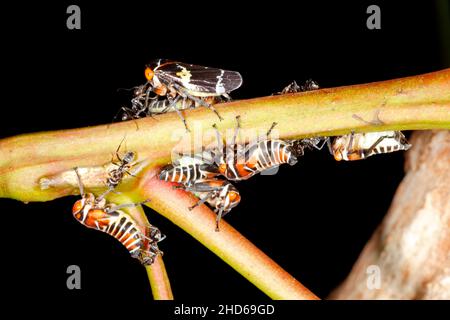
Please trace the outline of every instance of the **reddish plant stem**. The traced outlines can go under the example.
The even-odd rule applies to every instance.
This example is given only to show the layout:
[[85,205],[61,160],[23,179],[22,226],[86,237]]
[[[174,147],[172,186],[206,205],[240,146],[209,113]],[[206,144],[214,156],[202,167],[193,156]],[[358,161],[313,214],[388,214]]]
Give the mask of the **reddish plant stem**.
[[198,202],[197,198],[182,190],[174,190],[173,185],[159,180],[152,173],[142,178],[140,188],[142,198],[152,199],[147,205],[167,218],[187,232],[213,252],[270,297],[274,299],[301,299],[314,300],[319,298],[272,260],[236,230],[222,220],[220,226],[220,232],[215,232],[215,224],[216,216],[205,204],[191,211],[187,208]]

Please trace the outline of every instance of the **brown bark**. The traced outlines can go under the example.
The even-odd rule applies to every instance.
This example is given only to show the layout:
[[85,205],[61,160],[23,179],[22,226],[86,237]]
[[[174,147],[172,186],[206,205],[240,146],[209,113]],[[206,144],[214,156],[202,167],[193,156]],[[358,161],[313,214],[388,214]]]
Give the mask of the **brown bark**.
[[[346,280],[330,295],[330,299],[450,299],[450,131],[423,131],[414,133],[411,142],[413,146],[406,156],[405,170],[406,174],[396,193],[388,213],[364,249]],[[374,269],[380,270],[380,278],[379,289],[373,286]]]

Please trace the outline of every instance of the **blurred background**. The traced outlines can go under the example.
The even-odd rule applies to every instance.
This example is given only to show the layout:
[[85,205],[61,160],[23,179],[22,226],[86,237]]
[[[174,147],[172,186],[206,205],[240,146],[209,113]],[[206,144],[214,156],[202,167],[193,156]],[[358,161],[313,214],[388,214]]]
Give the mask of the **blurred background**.
[[[245,79],[242,87],[231,94],[235,100],[269,95],[280,90],[294,79],[300,84],[311,77],[325,88],[392,79],[440,70],[450,65],[448,1],[397,2],[361,1],[357,4],[316,2],[303,5],[281,2],[270,6],[259,3],[252,7],[237,3],[190,2],[182,5],[166,2],[132,2],[95,4],[82,1],[71,3],[22,5],[5,10],[7,27],[2,28],[4,77],[9,81],[2,86],[7,103],[3,105],[0,130],[0,138],[24,133],[80,127],[110,123],[121,106],[128,104],[132,93],[126,89],[144,83],[144,66],[150,60],[161,57],[207,66],[239,71]],[[259,176],[237,184],[243,200],[225,219],[239,231],[318,296],[325,297],[344,280],[365,244],[386,213],[396,189],[403,176],[403,153],[399,152],[350,163],[338,163],[325,150],[306,154],[295,167],[283,166],[275,176]],[[50,202],[25,204],[7,199],[0,199],[4,227],[15,237],[3,242],[5,257],[3,277],[14,282],[6,290],[33,294],[35,298],[71,300],[75,297],[88,300],[98,296],[121,292],[136,300],[147,300],[151,294],[145,271],[114,238],[81,226],[72,216],[71,207],[77,197],[67,197]],[[176,299],[201,301],[246,300],[269,300],[266,296],[185,232],[151,210],[146,209],[151,223],[168,236],[160,245]],[[66,287],[66,267],[72,264],[80,265],[82,275],[82,290],[69,291]],[[81,30],[67,30],[66,25],[66,7],[77,3],[81,9]],[[381,30],[368,30],[366,7],[375,3],[381,8]]]

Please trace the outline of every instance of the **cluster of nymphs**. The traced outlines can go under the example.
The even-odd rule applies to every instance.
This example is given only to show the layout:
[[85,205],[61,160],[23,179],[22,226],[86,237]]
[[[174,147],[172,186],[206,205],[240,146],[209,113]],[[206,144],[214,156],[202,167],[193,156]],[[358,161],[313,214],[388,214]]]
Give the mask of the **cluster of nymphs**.
[[192,192],[199,200],[190,210],[206,202],[217,214],[216,225],[216,231],[219,231],[219,225],[221,218],[239,204],[241,198],[237,189],[230,181],[237,181],[246,180],[259,173],[273,169],[283,164],[295,165],[306,149],[322,149],[326,143],[329,150],[337,161],[344,160],[348,161],[363,159],[373,155],[401,150],[408,150],[410,146],[401,132],[397,131],[369,133],[354,133],[334,138],[319,137],[295,140],[270,139],[270,133],[276,124],[274,122],[264,138],[253,142],[237,143],[239,127],[239,116],[238,123],[231,144],[223,146],[223,140],[215,125],[213,126],[216,131],[217,139],[217,147],[192,154],[182,154],[162,170],[159,177],[162,180],[177,183],[175,187]]
[[216,131],[217,144],[215,148],[205,150],[197,154],[183,154],[162,170],[159,179],[180,184],[175,188],[180,188],[191,192],[200,199],[190,210],[206,202],[217,213],[216,230],[218,232],[220,219],[240,202],[240,196],[238,190],[228,181],[237,181],[246,180],[261,172],[277,167],[282,164],[286,163],[293,165],[297,163],[297,158],[303,154],[305,148],[320,148],[321,139],[283,140],[269,138],[272,130],[277,123],[272,124],[265,137],[252,142],[238,143],[237,139],[239,131],[239,117],[237,117],[237,125],[230,145],[224,145],[221,135],[214,124],[213,126]]
[[74,218],[85,226],[94,229],[104,232],[112,236],[121,242],[129,252],[133,258],[137,258],[143,265],[149,265],[153,264],[158,254],[162,256],[163,252],[159,250],[158,243],[165,238],[157,228],[151,225],[142,225],[136,221],[133,217],[126,213],[123,209],[143,204],[148,202],[124,204],[117,205],[106,201],[106,195],[114,190],[121,182],[125,174],[133,175],[128,171],[132,168],[135,157],[135,152],[127,152],[121,159],[118,153],[120,145],[115,154],[120,162],[111,162],[116,168],[109,170],[106,183],[108,188],[104,193],[97,197],[92,193],[85,193],[80,174],[77,168],[74,169],[77,179],[80,191],[81,199],[75,202],[72,211]]
[[[269,137],[275,123],[270,128],[265,138],[257,141],[242,143],[236,141],[239,129],[239,117],[232,143],[224,145],[223,140],[215,126],[217,137],[217,146],[199,153],[183,154],[160,172],[160,179],[177,183],[175,187],[189,191],[200,199],[191,209],[202,204],[208,204],[217,214],[217,231],[221,218],[239,203],[241,198],[237,189],[230,181],[246,180],[257,174],[285,163],[293,165],[297,162],[298,157],[303,155],[305,149],[320,149],[326,144],[330,152],[337,161],[344,160],[349,161],[363,159],[373,155],[409,149],[410,147],[402,133],[398,131],[363,133],[354,133],[333,138],[318,137],[298,140],[287,140],[273,139]],[[135,88],[134,95],[131,101],[131,107],[123,107],[122,120],[135,119],[170,112],[177,112],[188,131],[188,127],[181,110],[203,106],[213,110],[222,121],[222,118],[214,107],[215,103],[230,100],[229,94],[241,86],[242,78],[238,72],[160,59],[147,64],[145,71],[146,83]],[[300,86],[293,82],[277,94],[286,94],[319,89],[318,83],[308,80],[304,85]]]
[[[373,155],[409,149],[410,147],[402,133],[398,131],[363,133],[354,133],[333,138],[317,137],[298,140],[282,140],[269,137],[275,124],[274,122],[264,138],[254,142],[237,143],[239,127],[239,118],[232,142],[223,144],[223,140],[215,126],[217,137],[217,146],[199,153],[183,154],[160,172],[160,179],[177,183],[175,187],[189,191],[199,198],[198,203],[191,208],[204,204],[209,205],[217,214],[217,231],[221,218],[239,203],[241,198],[237,189],[230,181],[246,180],[255,175],[264,171],[275,168],[285,163],[294,165],[306,149],[320,149],[326,144],[330,152],[337,161],[344,160],[349,161],[363,159]],[[203,106],[213,110],[222,121],[222,118],[214,107],[215,103],[230,100],[229,94],[241,86],[242,78],[239,72],[201,66],[160,59],[147,64],[145,71],[146,83],[135,88],[130,107],[123,107],[122,120],[135,119],[170,112],[177,112],[188,131],[188,127],[182,111]],[[293,82],[277,94],[288,94],[302,91],[315,90],[319,88],[316,82],[308,80],[302,87]],[[128,163],[124,163],[124,168],[119,167],[118,173],[123,174]],[[110,184],[120,180],[121,175],[116,180],[112,174]]]

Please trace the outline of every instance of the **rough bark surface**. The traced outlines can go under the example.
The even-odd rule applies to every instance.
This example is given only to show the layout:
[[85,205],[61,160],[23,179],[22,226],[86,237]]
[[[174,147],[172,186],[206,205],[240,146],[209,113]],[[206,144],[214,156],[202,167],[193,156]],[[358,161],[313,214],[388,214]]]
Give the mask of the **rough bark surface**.
[[406,174],[396,193],[388,213],[364,249],[346,280],[330,295],[329,299],[450,299],[450,131],[423,131],[414,133],[411,142],[413,146],[406,154],[405,170]]

